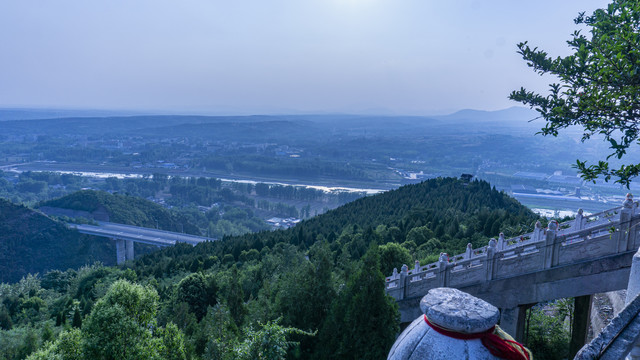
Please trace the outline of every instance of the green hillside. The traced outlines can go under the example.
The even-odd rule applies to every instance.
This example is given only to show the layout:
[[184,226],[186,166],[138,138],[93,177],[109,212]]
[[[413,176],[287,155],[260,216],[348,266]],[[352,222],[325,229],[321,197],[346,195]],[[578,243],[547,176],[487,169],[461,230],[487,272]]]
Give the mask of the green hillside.
[[43,273],[47,270],[76,268],[95,261],[101,261],[107,264],[113,264],[115,260],[115,247],[108,241],[102,241],[67,229],[63,224],[53,220],[38,212],[26,207],[14,204],[4,199],[0,199],[0,282],[15,282],[27,274]]
[[[203,249],[197,248],[192,252],[212,253],[221,258],[230,254],[236,262],[241,260],[240,255],[253,249],[260,251],[265,247],[271,248],[280,243],[295,245],[302,252],[319,240],[326,240],[337,255],[348,253],[349,257],[357,259],[365,252],[372,240],[379,244],[394,243],[403,244],[415,260],[427,260],[441,252],[462,253],[470,242],[475,247],[485,246],[490,237],[496,237],[503,231],[507,236],[519,234],[532,228],[538,216],[504,193],[497,191],[484,181],[475,181],[468,183],[452,178],[439,178],[403,187],[374,196],[362,198],[298,224],[294,229],[248,234],[219,243],[203,244]],[[152,256],[164,257],[163,252]]]
[[160,205],[142,198],[120,194],[111,194],[103,191],[83,190],[52,200],[41,203],[40,207],[51,207],[95,213],[102,210],[108,214],[108,221],[118,223],[153,228],[157,227],[164,230],[200,235],[199,230],[186,219],[180,215],[174,214]]
[[[441,251],[462,252],[469,241],[480,247],[501,231],[516,232],[533,226],[537,216],[503,193],[492,189],[487,182],[465,182],[451,178],[439,178],[358,200],[301,223],[293,229],[250,234],[192,246],[182,244],[145,255],[121,268],[94,266],[75,271],[47,273],[42,279],[42,284],[25,280],[0,292],[0,345],[0,353],[17,354],[6,359],[17,359],[29,341],[33,350],[42,349],[29,359],[45,359],[57,355],[70,356],[70,349],[85,355],[75,358],[111,358],[105,350],[119,343],[122,334],[132,341],[132,346],[148,355],[139,358],[168,358],[161,353],[172,349],[171,359],[255,359],[257,353],[277,348],[280,355],[270,358],[311,359],[379,359],[385,357],[399,330],[396,303],[384,294],[384,278],[392,269],[416,260],[433,261]],[[127,314],[110,311],[110,306],[122,307],[117,298],[125,292],[130,300],[123,311],[153,310],[143,325],[127,323]],[[24,317],[21,309],[29,308],[34,301],[40,304],[39,310]],[[88,212],[98,204],[107,207],[107,202],[83,204]],[[53,204],[62,206],[70,202],[69,198]],[[146,286],[142,287],[119,280],[120,278]],[[71,322],[82,326],[71,330]],[[56,341],[44,345],[45,338]],[[106,334],[101,328],[115,329]],[[21,297],[6,295],[18,293]]]

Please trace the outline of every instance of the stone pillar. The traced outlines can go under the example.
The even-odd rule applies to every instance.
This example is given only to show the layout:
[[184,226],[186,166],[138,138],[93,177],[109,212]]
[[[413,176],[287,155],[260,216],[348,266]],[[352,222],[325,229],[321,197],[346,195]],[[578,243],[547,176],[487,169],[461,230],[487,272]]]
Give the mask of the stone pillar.
[[468,243],[467,246],[464,257],[465,260],[467,260],[471,259],[473,251],[471,243]]
[[485,263],[486,261],[486,273],[485,275],[486,281],[490,281],[493,279],[494,269],[496,254],[497,241],[494,239],[490,239],[487,247],[486,258]]
[[556,240],[556,232],[558,228],[558,224],[557,221],[553,220],[549,222],[548,227],[546,231],[545,248],[544,264],[544,268],[550,268],[557,265],[557,261]]
[[[629,304],[640,292],[640,250],[634,254],[632,261],[626,295],[625,304]],[[627,359],[632,360],[640,360],[640,343],[636,343],[630,353]]]
[[405,298],[407,290],[408,282],[407,280],[408,276],[408,267],[405,263],[401,268],[399,283],[399,287],[401,287],[400,297],[399,300],[401,300]]
[[506,243],[505,237],[504,233],[500,233],[499,235],[497,247],[497,250],[500,251],[504,250],[507,244]]
[[448,264],[449,266],[448,259],[448,254],[446,253],[441,253],[439,259],[439,286],[444,287],[445,287],[448,281],[447,276]]
[[[620,212],[620,217],[619,230],[617,235],[618,241],[618,252],[622,252],[632,250],[631,245],[633,245],[633,241],[632,237],[630,236],[631,232],[638,231],[630,226],[634,209],[633,198],[632,194],[628,193],[623,203],[623,207]],[[632,241],[628,241],[631,239]]]
[[574,313],[571,336],[569,354],[569,358],[573,358],[581,348],[585,345],[587,338],[590,323],[593,295],[578,296],[574,300]]
[[505,309],[500,309],[500,317],[499,326],[506,332],[512,335],[516,341],[520,342],[524,341],[524,333],[526,317],[526,311],[529,306],[514,306],[516,307]]
[[540,241],[543,239],[544,233],[544,229],[543,229],[541,224],[539,220],[535,223],[535,227],[532,236],[532,241],[535,242]]
[[126,260],[134,260],[134,242],[131,240],[127,240],[125,241],[126,255]]
[[583,229],[584,228],[584,224],[583,209],[579,208],[577,212],[576,217],[573,224],[571,228],[572,231],[578,231]]
[[116,249],[116,261],[117,265],[123,264],[126,260],[126,256],[125,241],[121,239],[115,239]]

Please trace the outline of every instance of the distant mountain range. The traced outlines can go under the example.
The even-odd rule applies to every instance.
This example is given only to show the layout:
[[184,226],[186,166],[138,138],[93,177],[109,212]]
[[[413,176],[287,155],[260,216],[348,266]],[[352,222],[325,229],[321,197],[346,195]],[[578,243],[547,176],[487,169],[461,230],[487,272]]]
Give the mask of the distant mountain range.
[[536,121],[540,114],[534,110],[522,107],[512,107],[506,109],[494,111],[490,111],[467,109],[461,110],[451,114],[436,116],[430,116],[436,119],[450,121],[466,121],[470,120],[477,121],[512,121],[517,120]]
[[46,119],[80,117],[97,117],[120,116],[140,115],[142,112],[106,110],[91,110],[57,109],[41,109],[19,108],[0,108],[0,121],[17,120],[25,120]]
[[[243,119],[252,118],[256,120],[267,118],[274,118],[299,117],[318,119],[342,119],[346,118],[355,119],[359,118],[368,119],[434,119],[448,121],[514,121],[535,119],[538,115],[536,111],[521,107],[513,107],[502,110],[491,111],[464,109],[448,115],[418,116],[391,115],[383,112],[378,115],[368,114],[364,115],[352,114],[296,114],[286,115],[228,116],[214,116],[189,114],[184,118],[201,119],[205,117],[218,118],[228,118]],[[177,111],[175,115],[170,115],[166,112],[155,112],[112,110],[69,109],[0,108],[0,121],[73,118],[117,117],[126,116],[147,116],[151,115],[164,116],[177,116],[183,113]]]

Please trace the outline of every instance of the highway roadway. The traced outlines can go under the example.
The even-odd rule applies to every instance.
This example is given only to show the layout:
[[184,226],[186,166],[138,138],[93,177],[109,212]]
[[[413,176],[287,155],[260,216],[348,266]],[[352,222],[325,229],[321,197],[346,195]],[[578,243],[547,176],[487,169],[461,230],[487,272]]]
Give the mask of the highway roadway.
[[219,239],[203,237],[181,233],[172,232],[142,227],[106,222],[98,222],[99,225],[75,224],[68,224],[69,227],[76,229],[80,232],[86,234],[117,239],[130,240],[136,242],[160,246],[171,246],[178,242],[184,242],[193,245],[206,241],[215,241]]

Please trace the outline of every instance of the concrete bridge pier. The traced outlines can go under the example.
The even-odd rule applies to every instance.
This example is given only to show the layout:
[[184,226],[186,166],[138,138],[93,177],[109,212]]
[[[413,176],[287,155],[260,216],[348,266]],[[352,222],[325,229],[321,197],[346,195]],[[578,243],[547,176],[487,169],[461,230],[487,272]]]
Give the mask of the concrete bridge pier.
[[[593,295],[576,296],[574,306],[574,313],[572,327],[572,336],[570,342],[570,357],[573,357],[584,345],[587,339],[590,321],[590,316],[592,307]],[[527,310],[536,304],[525,304],[516,306],[512,308],[506,308],[500,309],[500,320],[499,324],[502,329],[513,336],[516,341],[521,342],[525,342],[525,327]]]
[[113,239],[116,245],[116,261],[117,265],[123,264],[125,261],[134,259],[134,249],[133,244],[135,243],[131,240],[126,240],[114,238]]
[[125,240],[125,246],[126,250],[125,255],[126,260],[133,260],[134,258],[134,241],[130,240]]
[[116,246],[116,261],[117,265],[123,264],[126,260],[125,243],[125,241],[121,239],[114,239]]
[[516,341],[520,342],[524,341],[525,328],[526,316],[527,310],[536,304],[529,304],[525,305],[521,305],[510,308],[506,308],[500,309],[500,316],[499,325],[504,331],[513,336]]
[[582,296],[574,297],[574,312],[571,335],[569,350],[569,357],[573,358],[577,353],[586,343],[589,329],[590,321],[593,299],[593,295],[586,295]]

